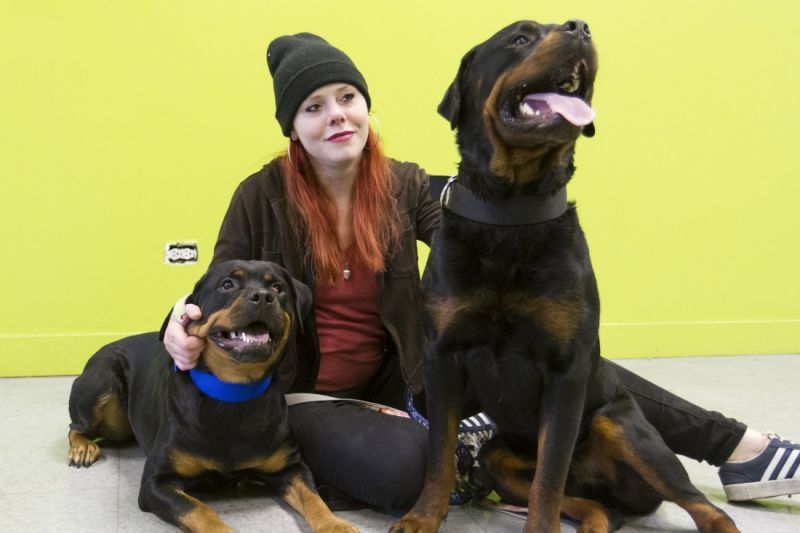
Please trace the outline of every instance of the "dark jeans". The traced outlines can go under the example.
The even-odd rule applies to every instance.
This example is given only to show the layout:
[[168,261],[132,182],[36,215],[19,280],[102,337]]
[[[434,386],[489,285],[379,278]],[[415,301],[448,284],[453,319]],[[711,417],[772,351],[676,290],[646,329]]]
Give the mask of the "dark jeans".
[[744,434],[747,426],[741,422],[725,416],[718,412],[706,410],[677,396],[613,362],[608,361],[641,408],[646,418],[657,430],[665,442],[673,452],[699,461],[705,461],[715,466],[721,466],[732,453]]
[[[289,408],[289,419],[292,431],[305,460],[319,485],[325,485],[375,507],[394,510],[406,509],[413,505],[422,487],[426,463],[427,434],[425,429],[412,420],[383,414],[344,402],[331,401],[296,405]],[[746,426],[717,412],[709,411],[682,399],[610,361],[622,381],[639,404],[646,418],[659,432],[666,443],[675,453],[718,466],[726,460],[743,436]]]

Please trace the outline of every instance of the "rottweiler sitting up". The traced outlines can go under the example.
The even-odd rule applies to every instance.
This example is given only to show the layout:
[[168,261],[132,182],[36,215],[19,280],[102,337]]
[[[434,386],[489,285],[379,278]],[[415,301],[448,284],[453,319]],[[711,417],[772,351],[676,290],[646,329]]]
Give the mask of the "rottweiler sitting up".
[[194,488],[230,487],[241,479],[274,486],[285,502],[302,515],[314,531],[350,533],[358,530],[332,513],[318,496],[311,476],[290,436],[281,374],[275,371],[284,357],[294,357],[295,331],[312,304],[310,291],[275,263],[231,261],[215,265],[198,281],[187,302],[199,305],[204,318],[188,325],[187,332],[207,340],[197,368],[187,372],[178,371],[155,333],[129,337],[105,346],[90,358],[82,374],[74,382],[70,397],[69,461],[72,466],[89,466],[101,456],[96,437],[122,442],[133,436],[147,453],[139,496],[139,507],[189,531],[232,531],[212,509],[188,493]]
[[619,515],[651,513],[664,500],[674,501],[688,512],[702,532],[737,532],[734,522],[693,486],[681,465],[600,354],[598,292],[587,246],[574,206],[567,203],[565,187],[574,172],[573,155],[578,136],[594,134],[592,98],[598,59],[587,23],[574,19],[563,24],[545,25],[525,20],[506,27],[465,54],[458,73],[438,109],[456,129],[461,160],[458,176],[451,179],[442,194],[443,215],[423,278],[426,332],[430,341],[425,360],[427,410],[430,421],[428,471],[423,491],[413,509],[394,528],[394,532],[435,532],[448,510],[448,495],[454,485],[454,452],[465,387],[475,391],[483,410],[496,422],[500,433],[480,450],[479,462],[492,476],[495,490],[506,500],[529,508],[524,531],[550,533],[560,529],[559,512],[582,522],[579,531],[605,532],[619,525]]

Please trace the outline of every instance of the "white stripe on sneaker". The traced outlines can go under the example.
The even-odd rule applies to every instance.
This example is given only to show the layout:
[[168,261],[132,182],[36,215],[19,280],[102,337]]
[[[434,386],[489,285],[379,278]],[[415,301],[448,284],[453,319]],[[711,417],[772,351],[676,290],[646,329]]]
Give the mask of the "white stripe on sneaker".
[[798,467],[795,471],[791,479],[800,480],[800,466],[798,466]]
[[782,479],[786,479],[789,471],[797,459],[798,455],[800,455],[800,449],[795,449],[790,453],[789,457],[778,475],[776,479],[780,480]]
[[772,474],[780,460],[783,457],[785,450],[784,448],[778,448],[771,461],[765,471],[760,481],[769,481]]

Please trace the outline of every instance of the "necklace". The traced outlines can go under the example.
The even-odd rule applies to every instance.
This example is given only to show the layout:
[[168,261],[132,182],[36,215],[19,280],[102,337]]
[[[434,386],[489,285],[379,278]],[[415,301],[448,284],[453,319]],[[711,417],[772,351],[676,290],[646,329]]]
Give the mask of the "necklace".
[[353,251],[352,248],[352,243],[351,246],[343,250],[344,267],[342,272],[344,281],[349,281],[352,276],[352,271],[350,267],[350,258]]

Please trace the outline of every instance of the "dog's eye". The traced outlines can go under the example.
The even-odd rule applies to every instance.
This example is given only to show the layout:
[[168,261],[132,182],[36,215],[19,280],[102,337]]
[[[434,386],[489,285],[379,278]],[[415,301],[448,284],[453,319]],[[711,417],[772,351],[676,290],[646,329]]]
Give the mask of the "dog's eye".
[[513,44],[519,46],[524,45],[530,42],[530,40],[527,36],[523,35],[517,35],[513,40]]
[[224,290],[229,290],[233,288],[234,287],[234,283],[229,279],[224,279],[220,285],[220,288]]
[[272,290],[276,293],[278,294],[282,294],[284,292],[284,288],[281,284],[277,283],[272,286]]

